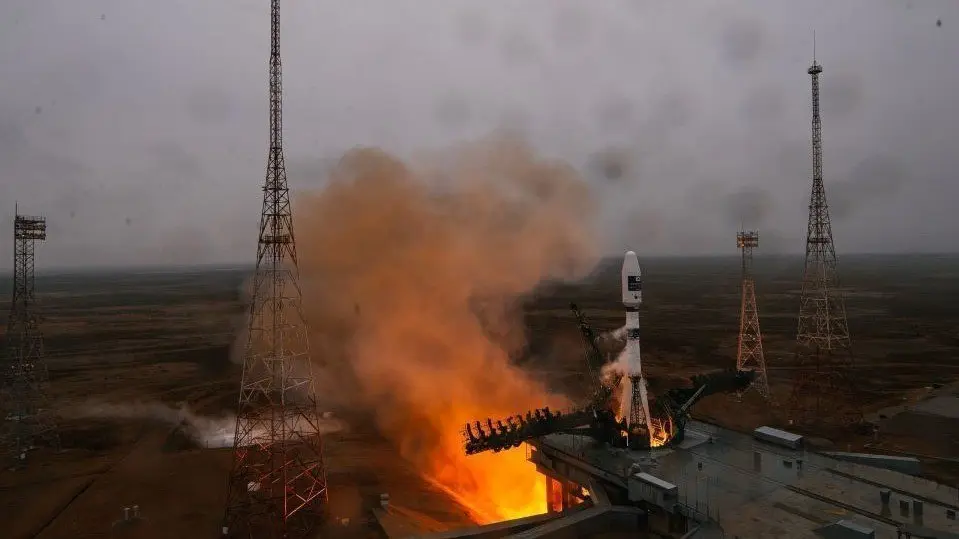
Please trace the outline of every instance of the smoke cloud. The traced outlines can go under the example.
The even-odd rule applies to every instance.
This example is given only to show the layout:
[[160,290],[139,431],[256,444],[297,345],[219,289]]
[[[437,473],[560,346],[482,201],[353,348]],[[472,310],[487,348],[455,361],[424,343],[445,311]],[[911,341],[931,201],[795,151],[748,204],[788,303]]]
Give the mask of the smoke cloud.
[[522,327],[515,299],[545,279],[566,279],[584,276],[598,261],[592,226],[595,210],[588,186],[570,166],[537,157],[527,145],[514,137],[499,136],[406,163],[377,149],[356,149],[343,156],[323,188],[304,193],[296,200],[296,230],[306,313],[311,325],[318,402],[324,405],[360,407],[374,415],[378,428],[423,475],[467,505],[479,522],[545,511],[545,484],[521,451],[464,456],[462,430],[467,421],[512,414],[545,405],[560,407],[567,403],[508,360],[522,343]]

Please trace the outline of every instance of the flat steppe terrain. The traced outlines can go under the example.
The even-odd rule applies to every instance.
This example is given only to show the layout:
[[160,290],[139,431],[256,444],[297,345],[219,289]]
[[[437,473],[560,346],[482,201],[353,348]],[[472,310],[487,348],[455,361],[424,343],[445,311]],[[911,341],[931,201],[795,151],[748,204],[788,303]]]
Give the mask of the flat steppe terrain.
[[[240,370],[230,360],[230,349],[243,311],[239,291],[249,269],[205,268],[189,270],[41,273],[36,282],[45,317],[43,324],[54,408],[78,409],[90,402],[162,402],[174,409],[181,403],[208,417],[223,416],[235,405]],[[230,458],[229,450],[199,448],[185,442],[171,424],[138,412],[125,417],[61,419],[60,431],[65,452],[35,451],[26,470],[0,472],[0,511],[5,537],[73,538],[78,537],[213,537],[220,525]],[[856,359],[856,399],[868,411],[884,410],[879,436],[862,436],[825,424],[805,433],[828,440],[834,448],[921,455],[928,474],[946,483],[959,481],[959,464],[941,458],[959,454],[959,421],[923,412],[923,400],[959,377],[959,256],[846,256],[840,265]],[[739,258],[643,259],[645,304],[642,311],[643,361],[654,392],[696,372],[734,366],[739,312]],[[351,428],[326,437],[332,514],[353,519],[352,536],[377,536],[364,520],[382,492],[389,492],[394,503],[421,517],[423,528],[468,524],[467,512],[420,479],[362,417],[347,410],[335,411]],[[619,302],[619,260],[610,260],[582,283],[544,286],[524,302],[528,348],[516,360],[557,389],[576,397],[585,375],[582,340],[567,304],[576,301],[599,333],[621,327],[624,313]],[[795,370],[792,358],[802,260],[796,257],[764,257],[757,251],[755,277],[769,375],[776,402],[786,402]],[[741,402],[727,394],[706,398],[693,409],[696,417],[745,431],[761,424],[784,424],[789,412],[748,396]],[[139,504],[143,520],[135,526],[114,526],[124,506]],[[0,291],[10,291],[9,279],[0,277]],[[5,325],[6,307],[0,314],[0,332]],[[1,296],[0,305],[9,305],[9,296]]]

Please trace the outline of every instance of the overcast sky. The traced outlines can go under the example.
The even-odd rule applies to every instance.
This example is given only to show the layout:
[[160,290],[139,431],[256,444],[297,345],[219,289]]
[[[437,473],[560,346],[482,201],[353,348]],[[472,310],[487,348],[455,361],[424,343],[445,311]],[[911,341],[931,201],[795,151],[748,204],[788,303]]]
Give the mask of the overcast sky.
[[[401,155],[480,137],[502,126],[524,131],[535,146],[584,170],[603,202],[603,246],[610,254],[627,247],[647,253],[735,254],[734,234],[740,223],[761,230],[761,251],[802,252],[810,183],[810,66],[814,28],[821,62],[825,176],[838,252],[949,251],[959,250],[959,1],[785,0],[667,2],[631,0],[297,0],[284,3],[285,144],[291,187],[320,186],[325,168],[348,147],[374,144]],[[47,215],[50,236],[38,254],[38,266],[240,262],[253,261],[267,145],[268,0],[2,0],[0,6],[0,219],[10,224],[17,199],[23,212]],[[1,234],[0,251],[11,257],[11,233]]]

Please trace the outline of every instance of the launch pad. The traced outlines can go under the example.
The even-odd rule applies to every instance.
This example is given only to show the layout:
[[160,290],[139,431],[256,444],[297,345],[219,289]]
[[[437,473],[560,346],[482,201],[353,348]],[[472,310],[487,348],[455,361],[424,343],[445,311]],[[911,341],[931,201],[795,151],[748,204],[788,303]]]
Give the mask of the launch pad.
[[640,334],[639,307],[642,303],[642,282],[640,266],[635,252],[625,252],[621,275],[622,302],[626,313],[624,355],[627,362],[625,372],[601,376],[596,371],[607,362],[590,324],[574,302],[569,305],[578,322],[585,346],[585,357],[592,394],[587,402],[566,412],[553,413],[548,407],[494,421],[489,419],[466,424],[464,430],[464,446],[467,456],[489,450],[495,452],[517,447],[523,443],[550,434],[564,433],[587,437],[597,443],[610,447],[644,450],[682,442],[691,407],[703,397],[718,392],[743,392],[756,378],[756,371],[739,369],[694,376],[690,379],[691,387],[671,389],[651,400],[640,360]]
[[[626,253],[622,274],[623,303],[626,308],[626,372],[612,379],[596,377],[595,366],[603,361],[593,330],[575,304],[571,304],[586,345],[586,359],[595,389],[588,402],[566,413],[555,413],[545,408],[495,421],[465,425],[465,451],[469,455],[485,451],[499,452],[527,444],[527,459],[547,478],[546,505],[553,519],[516,521],[438,536],[447,539],[458,537],[595,537],[597,532],[617,530],[632,536],[687,537],[856,537],[864,539],[879,537],[949,537],[958,531],[959,491],[928,481],[913,481],[900,470],[919,475],[919,460],[867,454],[806,452],[800,435],[762,426],[751,436],[689,419],[690,408],[707,394],[745,391],[757,378],[757,370],[741,368],[691,377],[691,387],[670,389],[650,400],[639,360],[639,306],[642,301],[639,265],[633,252]],[[890,502],[896,491],[901,510],[893,517]],[[764,365],[760,370],[765,385]]]
[[612,448],[598,443],[590,437],[570,434],[551,434],[529,441],[528,458],[548,480],[548,515],[426,536],[433,539],[512,537],[598,537],[599,532],[618,532],[634,537],[748,537],[752,538],[845,537],[894,537],[959,538],[959,490],[901,472],[903,459],[867,454],[825,454],[803,448],[802,437],[760,428],[752,436],[697,421],[688,422],[685,439],[671,446],[641,450]]

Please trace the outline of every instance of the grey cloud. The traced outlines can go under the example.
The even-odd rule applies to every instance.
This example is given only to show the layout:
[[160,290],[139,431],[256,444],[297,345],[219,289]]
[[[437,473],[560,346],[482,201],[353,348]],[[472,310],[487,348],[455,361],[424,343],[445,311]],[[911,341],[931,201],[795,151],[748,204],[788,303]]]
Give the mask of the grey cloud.
[[638,181],[640,172],[635,153],[623,148],[610,148],[591,154],[586,165],[587,175],[592,179],[614,183],[632,183]]
[[876,201],[894,196],[907,180],[906,173],[902,166],[893,158],[883,155],[873,155],[859,162],[851,171],[848,178],[843,181],[830,183],[827,188],[827,200],[830,206],[832,218],[838,221],[852,218],[857,210]]
[[[575,164],[594,185],[601,204],[600,244],[612,252],[631,244],[652,253],[727,253],[740,219],[757,221],[767,249],[801,252],[811,178],[809,67],[813,27],[817,30],[819,59],[827,68],[821,79],[827,193],[843,250],[916,248],[907,238],[923,237],[923,249],[956,250],[959,215],[952,207],[959,196],[959,152],[949,150],[959,119],[954,103],[959,74],[959,36],[949,23],[959,19],[959,2],[935,0],[909,5],[868,0],[787,2],[719,0],[706,7],[688,3],[615,0],[585,4],[571,0],[529,0],[504,8],[477,0],[368,1],[331,7],[315,3],[289,3],[284,10],[285,142],[292,189],[322,187],[329,166],[349,147],[375,145],[402,156],[449,147],[498,127],[522,134],[542,153]],[[100,0],[97,4],[16,0],[0,3],[0,182],[1,216],[16,199],[25,211],[50,215],[52,232],[41,257],[41,265],[158,263],[170,257],[197,258],[196,262],[249,261],[253,251],[267,148],[267,96],[268,4],[251,0],[206,0],[200,3]],[[0,254],[10,251],[8,234],[0,234]],[[896,220],[880,217],[891,207],[902,213]]]
[[0,107],[0,159],[3,169],[0,173],[10,181],[0,182],[0,200],[11,200],[21,198],[41,205],[46,201],[56,199],[59,191],[77,182],[88,181],[95,177],[94,168],[73,158],[43,149],[30,140],[27,133],[34,115],[23,114],[19,115],[7,114]]
[[26,147],[26,138],[24,135],[23,125],[15,120],[9,115],[3,115],[0,109],[0,151],[5,161],[15,158],[18,153]]
[[657,243],[670,237],[666,230],[668,219],[661,210],[650,206],[636,208],[635,212],[628,214],[618,231],[621,236],[620,240],[626,248],[647,250]]
[[694,104],[686,89],[676,88],[669,92],[653,99],[650,108],[650,119],[648,128],[657,131],[667,131],[685,127],[693,120],[696,113]]
[[208,87],[191,91],[186,97],[185,106],[190,117],[201,123],[212,124],[219,124],[227,121],[232,112],[230,95],[222,90]]
[[502,57],[507,64],[518,67],[526,67],[530,65],[539,58],[540,54],[538,47],[531,37],[521,31],[513,30],[503,36],[500,44]]
[[767,190],[757,187],[745,187],[725,195],[726,221],[727,226],[736,226],[741,225],[748,228],[762,227],[770,215],[774,213],[775,202],[772,196]]
[[759,249],[761,253],[777,254],[798,252],[797,245],[801,250],[804,239],[799,233],[786,234],[781,231],[775,229],[767,230],[761,228],[757,231],[759,235]]
[[855,112],[861,106],[865,96],[865,89],[860,78],[854,74],[840,73],[831,76],[828,85],[824,84],[821,90],[821,99],[822,113],[832,120],[840,119]]
[[532,121],[528,112],[518,105],[507,105],[500,111],[499,127],[513,133],[513,134],[522,138],[526,138]]
[[289,160],[287,166],[290,186],[293,191],[314,189],[323,185],[329,177],[330,172],[337,166],[340,157],[321,157],[305,159],[298,158]]
[[741,114],[745,120],[757,126],[774,125],[779,125],[786,111],[786,99],[784,90],[777,85],[770,84],[752,88],[747,91],[741,105]]
[[208,231],[187,225],[183,225],[167,231],[159,237],[159,249],[167,263],[178,265],[195,263],[196,260],[205,258],[206,253],[217,251],[217,244]]
[[436,100],[435,105],[435,114],[440,124],[449,129],[455,129],[463,127],[470,122],[472,114],[471,107],[468,99],[457,93],[451,92]]
[[584,6],[567,2],[563,4],[558,4],[552,16],[554,43],[560,48],[569,48],[584,45],[592,36],[592,27],[593,21],[588,10]]
[[471,45],[480,45],[487,41],[491,33],[490,22],[484,13],[475,9],[467,9],[457,14],[456,23],[458,37],[464,44]]
[[176,178],[181,181],[195,181],[203,172],[203,165],[200,158],[175,142],[171,141],[159,142],[150,149],[155,161],[155,166],[160,173],[167,174]]
[[602,100],[596,107],[595,117],[597,124],[602,130],[613,133],[625,133],[629,131],[631,127],[635,125],[634,105],[630,99],[621,96],[613,95]]
[[739,67],[752,63],[757,60],[761,52],[765,36],[762,24],[754,19],[738,19],[732,21],[723,28],[721,36],[720,49],[724,59],[730,66]]

